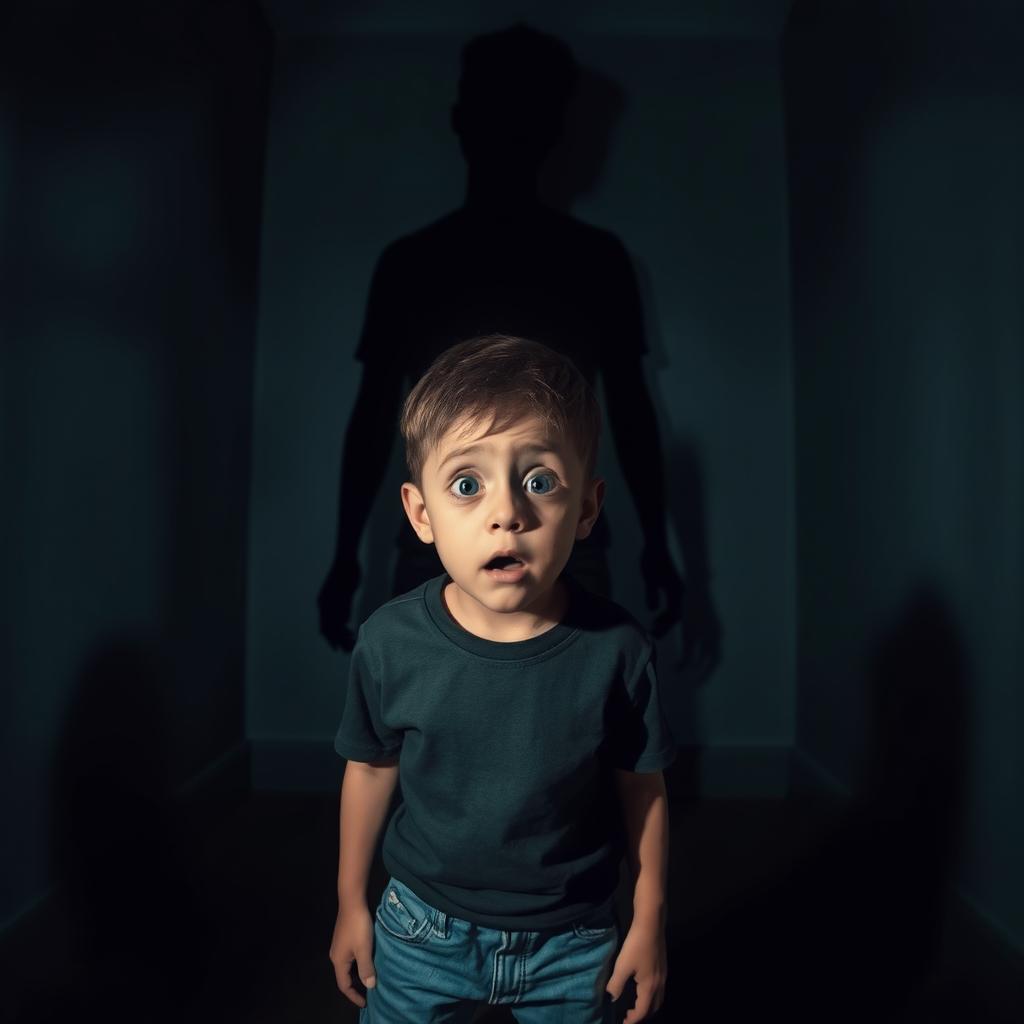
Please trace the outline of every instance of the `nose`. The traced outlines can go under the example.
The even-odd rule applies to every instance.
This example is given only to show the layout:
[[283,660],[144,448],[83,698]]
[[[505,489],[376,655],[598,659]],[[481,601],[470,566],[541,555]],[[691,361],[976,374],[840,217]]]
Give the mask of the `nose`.
[[518,519],[514,519],[507,521],[496,518],[492,524],[492,530],[499,532],[505,530],[512,532],[520,532],[522,528],[521,523]]
[[496,490],[491,508],[489,512],[489,519],[492,531],[520,531],[522,527],[523,517],[520,509],[517,504],[517,493],[514,488],[506,486]]

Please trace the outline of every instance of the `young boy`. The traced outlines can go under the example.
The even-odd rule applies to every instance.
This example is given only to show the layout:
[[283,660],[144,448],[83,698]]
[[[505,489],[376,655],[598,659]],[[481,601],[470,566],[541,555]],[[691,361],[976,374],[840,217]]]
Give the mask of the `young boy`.
[[[676,752],[660,709],[652,641],[627,610],[584,589],[564,571],[575,541],[587,537],[601,509],[605,482],[594,475],[601,414],[589,386],[569,360],[537,342],[490,335],[456,345],[441,354],[407,397],[400,420],[411,480],[400,488],[405,511],[421,542],[435,545],[446,572],[383,605],[361,625],[353,652],[346,703],[334,746],[347,761],[340,798],[339,906],[330,953],[340,990],[360,1008],[360,1024],[470,1021],[478,1003],[508,1004],[518,1024],[594,1024],[615,1019],[610,1003],[634,977],[637,1003],[624,1020],[631,1024],[661,1007],[666,976],[667,803],[662,772]],[[365,893],[370,865],[400,772],[402,799],[388,825],[381,854],[390,877],[373,917]],[[614,899],[623,854],[628,854],[634,880],[632,925],[621,944]],[[352,962],[366,988],[365,998],[353,987]]]

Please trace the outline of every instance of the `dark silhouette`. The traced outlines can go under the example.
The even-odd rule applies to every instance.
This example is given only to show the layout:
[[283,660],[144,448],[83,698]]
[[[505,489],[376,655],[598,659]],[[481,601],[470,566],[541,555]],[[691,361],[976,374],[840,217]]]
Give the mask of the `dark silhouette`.
[[[464,49],[462,73],[451,120],[468,167],[466,201],[461,208],[388,246],[380,256],[372,281],[362,335],[355,354],[364,366],[361,386],[347,431],[342,460],[335,557],[318,597],[321,632],[332,646],[351,650],[355,639],[347,624],[361,575],[357,553],[362,532],[390,457],[403,396],[442,350],[465,338],[494,331],[536,339],[568,355],[593,387],[603,380],[607,421],[644,535],[641,563],[649,609],[663,605],[652,629],[660,636],[681,619],[683,587],[667,545],[661,446],[656,417],[644,380],[642,362],[646,349],[641,301],[634,272],[624,247],[613,234],[580,221],[541,201],[538,181],[542,166],[561,136],[566,109],[580,73],[565,43],[522,25],[471,40]],[[444,570],[434,550],[419,541],[396,504],[398,556],[392,586],[395,596]],[[603,513],[589,539],[577,543],[567,568],[591,590],[610,594],[607,552],[612,535]],[[574,174],[562,163],[549,178],[551,192],[570,202],[573,177],[585,187],[596,175],[593,165]],[[591,158],[600,155],[601,145],[576,148]]]

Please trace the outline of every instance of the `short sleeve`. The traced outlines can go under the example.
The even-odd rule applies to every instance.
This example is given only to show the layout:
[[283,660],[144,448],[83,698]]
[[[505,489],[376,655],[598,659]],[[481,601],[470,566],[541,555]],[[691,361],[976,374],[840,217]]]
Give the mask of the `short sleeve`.
[[398,753],[402,744],[402,733],[385,726],[382,715],[382,690],[376,660],[373,656],[372,646],[361,627],[351,656],[347,692],[341,721],[334,740],[334,750],[346,760],[365,762],[392,757]]
[[652,642],[645,640],[644,652],[629,677],[622,680],[613,693],[609,714],[611,726],[610,746],[612,763],[618,769],[640,773],[659,771],[672,763],[676,756],[676,746],[661,706],[656,667],[656,648]]

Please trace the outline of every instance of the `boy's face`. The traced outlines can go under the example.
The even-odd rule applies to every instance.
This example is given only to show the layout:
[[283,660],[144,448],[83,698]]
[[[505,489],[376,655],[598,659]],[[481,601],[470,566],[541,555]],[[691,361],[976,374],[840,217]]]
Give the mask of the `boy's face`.
[[[573,446],[566,439],[548,437],[541,419],[527,416],[501,432],[484,435],[484,427],[461,437],[465,422],[456,424],[426,458],[422,476],[422,490],[408,481],[401,486],[402,499],[407,516],[423,543],[434,543],[440,559],[454,583],[454,597],[463,616],[494,634],[528,627],[546,616],[552,607],[555,582],[568,560],[575,541],[588,536],[600,511],[604,490],[603,479],[584,480],[584,469]],[[523,566],[501,575],[485,568],[498,551],[514,551]]]

